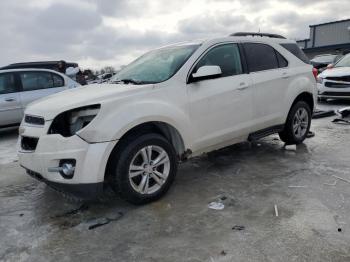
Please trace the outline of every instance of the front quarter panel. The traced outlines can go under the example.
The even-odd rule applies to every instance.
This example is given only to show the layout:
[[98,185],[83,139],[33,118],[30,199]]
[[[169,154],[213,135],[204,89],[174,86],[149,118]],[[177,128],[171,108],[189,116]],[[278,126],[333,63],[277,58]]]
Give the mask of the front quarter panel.
[[[167,123],[177,129],[181,135],[184,142],[185,146],[189,146],[191,139],[191,135],[189,131],[190,123],[188,116],[186,113],[186,109],[174,101],[183,96],[173,96],[173,100],[168,98],[172,96],[162,97],[161,94],[154,94],[154,98],[147,96],[138,97],[140,96],[126,98],[122,100],[105,103],[101,105],[101,110],[96,118],[84,129],[80,132],[78,132],[78,135],[88,142],[93,143],[116,140],[120,139],[125,133],[134,127],[141,124],[154,121]],[[162,92],[162,94],[166,94],[168,92]]]

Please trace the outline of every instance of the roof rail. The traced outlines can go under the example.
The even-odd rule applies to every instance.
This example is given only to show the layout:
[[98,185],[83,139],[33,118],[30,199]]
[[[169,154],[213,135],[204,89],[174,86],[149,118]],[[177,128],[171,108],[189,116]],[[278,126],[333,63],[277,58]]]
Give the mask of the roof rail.
[[255,36],[266,37],[275,38],[286,39],[285,37],[277,34],[265,33],[248,32],[236,32],[238,33],[234,33],[229,36]]

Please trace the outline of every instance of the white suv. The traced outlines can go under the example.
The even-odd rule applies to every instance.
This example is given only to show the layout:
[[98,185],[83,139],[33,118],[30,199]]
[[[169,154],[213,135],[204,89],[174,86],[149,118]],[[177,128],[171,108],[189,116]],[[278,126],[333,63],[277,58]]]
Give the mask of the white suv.
[[308,132],[317,95],[315,79],[311,65],[305,63],[305,57],[294,42],[275,35],[249,36],[241,34],[222,38],[190,42],[167,46],[146,53],[115,75],[110,84],[92,85],[68,90],[35,103],[28,107],[20,127],[19,150],[19,161],[29,174],[58,190],[72,193],[83,198],[93,198],[107,187],[111,187],[129,202],[139,204],[155,200],[164,194],[173,182],[177,169],[177,163],[181,160],[243,141],[256,139],[278,132],[283,142],[299,144],[304,140]]

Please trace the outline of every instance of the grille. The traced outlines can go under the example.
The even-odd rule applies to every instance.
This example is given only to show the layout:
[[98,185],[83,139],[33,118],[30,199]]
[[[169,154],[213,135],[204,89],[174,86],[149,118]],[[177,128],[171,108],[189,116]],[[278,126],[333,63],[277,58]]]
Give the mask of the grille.
[[350,83],[348,84],[340,83],[330,82],[326,82],[325,85],[326,87],[333,88],[348,88],[350,87]]
[[336,81],[350,82],[350,76],[343,76],[339,77],[326,77],[325,79]]
[[350,92],[324,92],[320,95],[331,96],[350,96]]
[[37,147],[38,141],[40,139],[33,137],[24,137],[24,135],[21,139],[21,148],[26,151],[35,151],[36,147]]
[[44,125],[45,123],[45,121],[43,117],[33,116],[29,115],[25,115],[25,120],[24,118],[25,123],[36,125]]

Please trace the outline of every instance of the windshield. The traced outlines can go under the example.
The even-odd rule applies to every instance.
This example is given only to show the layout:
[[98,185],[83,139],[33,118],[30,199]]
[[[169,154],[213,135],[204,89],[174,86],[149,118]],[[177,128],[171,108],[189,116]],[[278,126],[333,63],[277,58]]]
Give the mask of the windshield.
[[347,55],[345,56],[336,63],[334,67],[350,67],[350,55]]
[[166,80],[173,76],[182,66],[193,53],[200,45],[183,45],[181,46],[176,46],[168,47],[148,52],[124,68],[114,76],[111,80],[112,83],[118,82],[122,82],[136,84],[158,83]]

